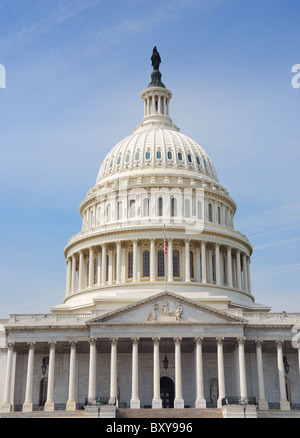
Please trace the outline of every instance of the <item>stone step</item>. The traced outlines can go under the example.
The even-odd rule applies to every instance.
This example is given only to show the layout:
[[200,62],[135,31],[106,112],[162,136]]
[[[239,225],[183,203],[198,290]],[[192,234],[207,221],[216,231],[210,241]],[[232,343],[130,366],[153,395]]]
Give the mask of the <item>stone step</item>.
[[179,409],[173,408],[164,408],[162,409],[117,409],[116,418],[222,418],[222,413],[221,409],[213,408],[202,409],[190,408]]

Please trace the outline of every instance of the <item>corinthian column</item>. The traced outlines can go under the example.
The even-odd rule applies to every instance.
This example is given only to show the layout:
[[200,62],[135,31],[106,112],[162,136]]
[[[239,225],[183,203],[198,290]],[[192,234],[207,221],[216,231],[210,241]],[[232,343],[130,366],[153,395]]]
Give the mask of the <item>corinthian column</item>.
[[133,338],[132,341],[132,395],[130,403],[130,408],[133,409],[139,409],[140,407],[140,401],[138,393],[138,345],[139,341],[138,338]]
[[33,405],[32,400],[32,393],[33,377],[34,355],[34,348],[35,344],[32,342],[28,344],[29,348],[28,353],[27,377],[26,382],[26,389],[25,400],[23,404],[23,412],[31,412],[32,410]]
[[224,367],[223,346],[223,342],[224,338],[218,337],[217,340],[217,350],[218,370],[218,375],[219,395],[217,405],[220,408],[222,405],[222,400],[225,396],[225,376]]
[[46,411],[54,411],[54,389],[55,367],[55,350],[56,342],[52,342],[50,343],[49,364],[48,378],[47,395],[47,400],[45,404],[44,409]]
[[72,411],[76,410],[75,389],[76,372],[75,374],[76,366],[76,349],[77,343],[75,342],[71,342],[70,345],[70,359],[69,380],[69,390],[68,399],[66,407],[67,412],[68,411]]
[[117,339],[112,337],[111,342],[111,360],[110,381],[110,402],[112,402],[116,401],[116,405],[118,405],[117,394]]
[[174,408],[184,408],[184,401],[182,397],[182,382],[181,361],[181,338],[176,338],[174,339],[175,345],[175,391]]
[[10,398],[11,386],[12,375],[13,361],[14,343],[10,342],[8,344],[7,354],[6,367],[5,377],[4,388],[4,394],[2,406],[2,412],[11,412],[12,406]]
[[203,376],[203,363],[202,348],[202,344],[203,338],[196,338],[195,341],[195,354],[196,382],[196,395],[195,408],[206,408],[206,401],[204,397]]
[[159,351],[159,338],[154,338],[153,341],[153,391],[152,408],[154,409],[156,408],[161,409],[162,407],[162,401],[160,395],[160,372]]
[[264,381],[263,370],[262,349],[262,341],[258,340],[256,342],[256,352],[257,362],[258,378],[259,396],[259,400],[258,405],[260,410],[267,410],[268,408],[268,403],[265,398],[265,392]]
[[277,353],[278,375],[279,379],[280,401],[280,409],[284,411],[286,411],[290,410],[290,405],[288,401],[286,396],[285,379],[284,369],[283,354],[282,348],[283,346],[283,341],[276,341],[277,349]]

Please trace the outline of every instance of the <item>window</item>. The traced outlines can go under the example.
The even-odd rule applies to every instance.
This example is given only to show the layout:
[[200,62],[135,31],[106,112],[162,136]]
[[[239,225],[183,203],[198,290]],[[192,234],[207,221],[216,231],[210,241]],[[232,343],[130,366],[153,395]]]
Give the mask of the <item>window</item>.
[[149,216],[149,211],[150,203],[149,198],[144,198],[143,203],[143,216]]
[[177,216],[177,201],[173,196],[171,199],[171,217],[173,217]]
[[146,160],[150,160],[150,153],[148,150],[145,155]]
[[170,161],[172,158],[172,153],[173,152],[169,151],[167,153],[167,157]]
[[189,163],[192,163],[192,158],[190,154],[187,155]]
[[200,160],[198,156],[196,156],[196,161],[199,166],[200,166]]
[[207,168],[207,164],[205,159],[203,159],[204,164],[205,168]]
[[178,152],[178,160],[181,161],[182,161],[182,153],[180,152]]
[[194,261],[193,252],[191,251],[189,252],[190,258],[190,278],[194,278]]
[[128,253],[128,278],[132,278],[133,276],[133,253],[134,252],[130,251]]
[[158,277],[164,277],[164,252],[163,250],[159,250],[157,254],[157,273]]
[[129,207],[129,217],[131,218],[135,217],[135,200],[130,200]]
[[216,283],[216,258],[214,253],[212,256],[212,282],[215,283]]
[[150,265],[149,263],[150,255],[148,250],[144,250],[143,253],[143,277],[149,277],[150,275],[150,269],[149,271]]
[[209,202],[208,207],[208,219],[211,223],[212,221],[212,206]]
[[158,198],[158,216],[163,216],[163,200],[160,196],[160,198]]
[[187,198],[185,201],[185,217],[189,218],[190,216],[190,202]]
[[138,161],[140,157],[140,155],[138,151],[135,155],[135,160]]
[[117,165],[119,165],[121,161],[121,156],[119,156],[117,160]]
[[162,151],[158,150],[156,155],[157,157],[157,159],[161,159],[161,152]]
[[130,162],[129,161],[129,154],[127,154],[125,160],[126,163]]
[[173,250],[173,277],[180,277],[180,268],[179,255],[179,251],[177,250]]

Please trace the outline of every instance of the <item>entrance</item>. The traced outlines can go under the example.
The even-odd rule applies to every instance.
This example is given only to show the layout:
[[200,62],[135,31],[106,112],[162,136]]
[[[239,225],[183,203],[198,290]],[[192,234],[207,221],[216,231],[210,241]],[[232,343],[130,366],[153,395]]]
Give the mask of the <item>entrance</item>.
[[162,401],[162,407],[165,408],[173,408],[174,406],[174,383],[172,379],[168,377],[165,376],[160,378],[160,394]]

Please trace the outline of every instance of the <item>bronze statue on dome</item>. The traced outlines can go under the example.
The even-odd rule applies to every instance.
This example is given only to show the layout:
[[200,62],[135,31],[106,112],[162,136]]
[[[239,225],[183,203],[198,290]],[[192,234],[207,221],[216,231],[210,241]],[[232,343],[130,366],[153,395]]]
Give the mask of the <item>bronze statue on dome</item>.
[[151,62],[153,67],[153,70],[159,70],[159,66],[161,62],[161,59],[158,51],[156,46],[154,46],[153,51],[151,58]]

